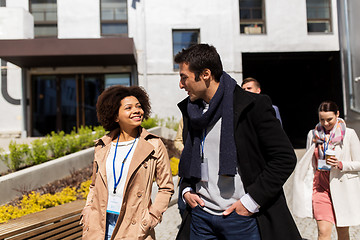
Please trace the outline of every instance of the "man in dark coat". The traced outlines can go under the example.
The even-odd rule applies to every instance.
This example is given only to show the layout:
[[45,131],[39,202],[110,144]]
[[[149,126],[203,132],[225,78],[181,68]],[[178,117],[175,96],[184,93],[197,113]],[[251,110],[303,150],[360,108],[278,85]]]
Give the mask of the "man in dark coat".
[[287,206],[282,187],[285,182],[292,172],[296,163],[296,157],[289,141],[274,113],[270,99],[265,95],[254,94],[246,92],[238,86],[232,78],[222,70],[221,60],[215,48],[206,44],[199,44],[183,50],[175,56],[175,62],[179,64],[180,70],[180,88],[186,90],[189,96],[178,104],[183,115],[184,125],[183,135],[184,147],[179,166],[179,174],[182,179],[180,190],[183,198],[187,205],[177,239],[201,240],[206,239],[296,240],[301,238],[296,226]]

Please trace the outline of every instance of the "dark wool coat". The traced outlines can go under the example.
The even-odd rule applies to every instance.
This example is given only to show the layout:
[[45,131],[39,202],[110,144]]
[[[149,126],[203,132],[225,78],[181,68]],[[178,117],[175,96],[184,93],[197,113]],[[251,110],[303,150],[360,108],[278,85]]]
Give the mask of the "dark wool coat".
[[[287,206],[283,190],[283,185],[294,169],[297,159],[291,144],[274,112],[270,98],[265,95],[253,94],[245,91],[237,85],[234,91],[234,128],[238,162],[240,170],[240,175],[246,192],[261,206],[259,212],[255,214],[262,240],[301,240],[301,237],[289,210]],[[188,235],[191,216],[191,210],[188,205],[187,210],[183,216],[183,221],[177,239],[189,239]],[[184,124],[183,136],[186,137],[189,126],[189,120],[187,112],[187,98],[178,104],[178,105],[183,114]],[[181,190],[188,186],[192,186],[195,190],[196,179],[183,179],[180,189]]]

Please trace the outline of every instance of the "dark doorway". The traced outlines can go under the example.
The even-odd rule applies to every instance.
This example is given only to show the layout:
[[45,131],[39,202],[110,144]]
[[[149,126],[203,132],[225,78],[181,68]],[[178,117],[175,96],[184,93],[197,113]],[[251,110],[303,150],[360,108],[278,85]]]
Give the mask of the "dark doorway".
[[274,104],[279,107],[284,129],[293,145],[294,148],[304,148],[306,144],[306,137],[309,130],[314,128],[318,122],[317,109],[320,103],[325,100],[331,100],[336,102],[340,109],[340,116],[343,117],[343,98],[341,74],[340,60],[340,56],[339,52],[303,52],[299,53],[242,53],[243,71],[243,78],[252,77],[258,80],[261,84],[262,94],[266,94],[270,96]]

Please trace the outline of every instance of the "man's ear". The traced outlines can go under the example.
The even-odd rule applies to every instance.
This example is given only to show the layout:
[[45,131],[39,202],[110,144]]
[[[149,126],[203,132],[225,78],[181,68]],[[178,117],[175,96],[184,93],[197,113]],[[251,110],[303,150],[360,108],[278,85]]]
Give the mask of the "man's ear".
[[202,78],[206,81],[211,79],[211,70],[207,68],[205,68],[201,74]]

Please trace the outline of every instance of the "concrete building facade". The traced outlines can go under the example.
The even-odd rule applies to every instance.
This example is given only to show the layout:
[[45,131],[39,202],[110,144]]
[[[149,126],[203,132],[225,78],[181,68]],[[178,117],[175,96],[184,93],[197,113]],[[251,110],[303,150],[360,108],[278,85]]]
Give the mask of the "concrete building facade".
[[[0,134],[19,134],[30,136],[40,135],[52,130],[68,130],[75,126],[86,124],[90,114],[94,114],[94,103],[86,103],[85,94],[86,88],[80,86],[94,75],[102,79],[106,78],[108,74],[128,74],[128,85],[137,84],[144,87],[149,94],[152,105],[152,112],[161,118],[173,117],[180,120],[180,113],[175,105],[187,95],[178,86],[179,80],[178,71],[173,61],[177,36],[189,32],[195,33],[194,41],[214,45],[221,56],[225,71],[240,83],[243,78],[252,76],[258,79],[262,85],[264,93],[269,95],[280,109],[285,129],[294,145],[302,146],[305,141],[306,132],[315,125],[317,120],[316,109],[321,100],[330,99],[337,101],[343,112],[346,104],[343,94],[346,90],[342,79],[338,19],[338,2],[334,0],[324,0],[324,5],[320,6],[327,11],[323,18],[311,16],[315,8],[311,0],[221,0],[181,0],[133,0],[119,1],[126,5],[126,12],[118,14],[127,18],[121,23],[126,25],[126,31],[113,35],[104,35],[102,3],[118,1],[93,0],[52,0],[56,5],[56,21],[57,35],[40,39],[36,35],[36,23],[31,4],[38,1],[26,0],[2,0],[3,5],[0,9],[0,57],[3,61],[2,69],[6,72],[7,86],[0,98],[2,112],[6,113],[0,120]],[[57,109],[52,118],[42,121],[41,113],[35,116],[35,105],[39,103],[34,90],[36,77],[56,75],[58,87],[66,80],[66,75],[76,80],[70,83],[77,92],[74,97],[76,104],[70,109]],[[42,56],[20,54],[16,49],[5,51],[3,46],[22,46],[23,42],[17,43],[20,39],[38,43],[34,45],[26,42],[24,49],[34,46],[36,51],[44,51],[41,47],[46,40],[51,44],[48,48],[51,53],[42,52]],[[79,51],[77,56],[73,56],[69,53],[64,54],[51,50],[51,47],[59,49],[68,47]],[[113,44],[122,46],[111,46],[108,50],[117,52],[112,55],[102,51],[95,46],[106,46],[110,38]],[[38,130],[48,121],[57,121],[44,131]],[[88,58],[97,58],[97,54],[101,56],[101,61],[92,61]],[[61,112],[72,112],[67,119]],[[46,64],[39,62],[47,56]],[[93,90],[93,98],[100,92]],[[294,118],[299,129],[293,125]],[[99,40],[92,44],[90,40]],[[89,48],[79,49],[84,45]],[[99,88],[105,87],[103,82]],[[79,105],[87,105],[85,109]]]

